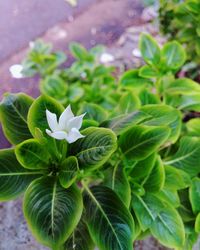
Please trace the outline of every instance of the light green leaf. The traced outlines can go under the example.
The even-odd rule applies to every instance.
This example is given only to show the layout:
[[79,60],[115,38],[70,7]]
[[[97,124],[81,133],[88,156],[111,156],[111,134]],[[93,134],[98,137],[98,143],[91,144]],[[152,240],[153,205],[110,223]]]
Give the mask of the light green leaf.
[[184,49],[178,42],[174,41],[166,43],[164,46],[163,46],[161,54],[164,59],[165,66],[170,69],[176,70],[180,68],[184,63],[186,59],[186,55]]
[[186,137],[182,137],[180,141],[180,145],[178,151],[172,156],[166,159],[164,162],[165,165],[170,165],[182,170],[183,170],[188,173],[191,177],[196,176],[200,171],[200,138],[194,137],[184,136]]
[[161,159],[158,155],[154,166],[150,174],[145,182],[143,186],[145,190],[147,190],[149,192],[158,192],[164,187],[165,177],[165,172],[163,164]]
[[76,179],[77,178],[78,170],[79,170],[77,158],[73,156],[71,156],[62,162],[61,167],[59,173],[59,180],[61,185],[65,188],[67,188],[71,186]]
[[190,188],[189,189],[189,197],[192,207],[192,211],[193,209],[194,214],[200,213],[200,178],[197,177],[192,180],[192,184]]
[[195,223],[195,232],[200,233],[200,213],[199,213],[196,218]]
[[95,186],[90,189],[86,187],[86,195],[84,201],[86,212],[86,218],[88,226],[89,231],[94,241],[100,250],[133,250],[133,241],[135,232],[134,227],[134,222],[130,213],[123,203],[115,193],[115,192],[108,188],[103,186]]
[[143,230],[150,228],[152,234],[164,245],[171,248],[174,248],[183,246],[185,238],[184,226],[181,218],[177,211],[169,204],[160,199],[158,196],[151,194],[147,194],[141,197],[134,195],[132,201],[132,206],[139,222]]
[[135,125],[149,118],[151,118],[152,117],[144,112],[138,111],[136,111],[125,115],[121,115],[111,119],[103,122],[100,126],[109,128],[115,132],[117,136],[121,134],[134,125]]
[[47,177],[40,178],[31,183],[27,190],[25,194],[23,208],[25,217],[27,221],[29,227],[32,233],[38,241],[47,246],[53,248],[61,246],[67,239],[71,234],[78,223],[80,219],[82,212],[83,207],[81,193],[76,186],[72,186],[68,189],[64,189],[59,183],[56,177],[47,176]]
[[67,241],[65,244],[65,250],[94,250],[94,246],[95,247],[88,230],[86,223],[85,223],[82,218],[79,223],[75,229],[72,235]]
[[81,114],[86,113],[85,117],[83,118],[87,119],[94,120],[100,123],[107,119],[108,115],[108,114],[105,109],[104,109],[99,105],[92,103],[84,103],[81,107],[81,108],[78,113]]
[[0,150],[0,201],[5,201],[17,198],[18,197],[23,193],[31,182],[36,178],[40,177],[43,173],[40,171],[31,171],[23,168],[18,162],[15,155],[14,149],[7,149],[5,150]]
[[175,95],[191,95],[195,94],[200,93],[200,87],[198,83],[188,78],[179,78],[181,79],[177,79],[169,85],[169,86],[166,90],[167,93]]
[[112,154],[116,149],[117,145],[117,139],[115,135],[110,129],[90,127],[82,131],[82,133],[85,137],[80,139],[71,145],[70,150],[71,154],[76,156],[78,158],[79,164],[79,168],[82,169],[91,169],[97,168],[101,166],[109,159]]
[[169,135],[170,131],[167,127],[162,126],[152,127],[154,126],[150,127],[140,125],[136,125],[131,128],[125,132],[121,135],[119,140],[119,144],[124,155],[128,158],[134,160],[140,160],[144,159],[150,155],[162,145],[167,139]]
[[156,78],[160,76],[160,72],[154,68],[148,65],[144,65],[146,66],[142,66],[139,71],[139,76],[143,77],[144,78]]
[[152,154],[146,158],[142,160],[137,162],[137,163],[133,168],[129,174],[133,180],[139,183],[143,184],[148,178],[155,164],[156,156],[156,154],[154,153]]
[[138,97],[134,94],[132,92],[128,92],[124,94],[123,94],[119,101],[119,108],[118,106],[119,111],[121,114],[125,114],[130,113],[136,110],[140,107],[140,101]]
[[89,54],[87,50],[79,43],[73,42],[74,43],[70,43],[70,47],[69,45],[70,51],[74,57],[78,60],[83,61],[91,61],[93,60],[93,56]]
[[57,101],[52,98],[48,96],[43,95],[43,96],[38,97],[32,104],[28,113],[28,125],[31,132],[34,137],[36,133],[35,129],[38,128],[41,130],[44,136],[49,138],[49,137],[46,132],[46,129],[49,129],[49,127],[46,116],[46,109],[47,109],[51,112],[56,114],[59,117],[64,109]]
[[116,166],[109,169],[105,172],[105,185],[109,187],[113,190],[117,193],[121,200],[127,206],[125,207],[129,207],[131,199],[131,191],[127,176],[126,175],[123,165],[116,165]]
[[139,47],[143,58],[148,64],[152,64],[156,66],[158,66],[158,65],[160,61],[160,49],[157,43],[150,35],[146,34],[142,34],[140,37]]
[[129,70],[125,72],[122,76],[120,80],[120,84],[125,87],[138,88],[142,88],[146,86],[147,85],[151,84],[151,81],[141,77],[140,75],[139,77],[139,71],[134,69],[135,70]]
[[169,188],[170,189],[177,190],[186,188],[190,186],[191,182],[190,176],[184,171],[171,166],[165,166],[165,187]]
[[200,118],[196,118],[189,120],[186,124],[187,129],[190,135],[195,136],[200,136]]
[[40,144],[38,140],[34,139],[30,139],[21,143],[16,146],[15,151],[17,159],[24,168],[33,169],[45,169],[49,166],[48,165],[50,159],[50,155],[47,150],[45,145]]
[[144,125],[153,126],[168,126],[171,130],[170,136],[169,136],[168,140],[174,143],[179,138],[181,130],[182,122],[182,116],[180,112],[176,109],[170,106],[166,105],[146,105],[140,108],[141,111],[150,116],[150,118],[143,122]]
[[13,144],[17,144],[23,141],[32,137],[27,124],[27,117],[28,111],[33,101],[34,100],[30,97],[22,93],[18,93],[20,94],[5,94],[3,99],[1,103],[0,104],[0,118],[2,125],[4,133],[9,142]]

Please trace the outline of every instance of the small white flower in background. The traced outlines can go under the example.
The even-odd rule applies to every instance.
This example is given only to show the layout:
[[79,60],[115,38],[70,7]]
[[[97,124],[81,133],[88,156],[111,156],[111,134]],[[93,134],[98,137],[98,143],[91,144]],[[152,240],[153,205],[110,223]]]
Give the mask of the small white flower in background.
[[111,54],[107,53],[103,53],[100,57],[100,62],[103,63],[109,63],[114,61],[114,56]]
[[77,5],[77,0],[64,0],[72,6],[72,7],[76,7]]
[[34,48],[35,44],[33,41],[30,41],[29,44],[29,48],[32,49]]
[[74,115],[71,110],[71,106],[69,105],[64,111],[59,118],[59,120],[57,120],[57,118],[56,114],[52,113],[48,110],[46,110],[46,114],[47,120],[49,127],[52,130],[46,129],[46,133],[50,136],[56,139],[61,140],[65,139],[68,143],[72,143],[79,139],[85,137],[78,131],[81,127],[83,119],[85,113],[79,116],[74,116]]
[[21,64],[14,64],[16,65],[12,65],[9,69],[10,72],[13,78],[23,78],[24,77],[22,73],[23,67]]
[[136,48],[132,50],[132,55],[137,57],[141,57],[141,53],[139,49]]

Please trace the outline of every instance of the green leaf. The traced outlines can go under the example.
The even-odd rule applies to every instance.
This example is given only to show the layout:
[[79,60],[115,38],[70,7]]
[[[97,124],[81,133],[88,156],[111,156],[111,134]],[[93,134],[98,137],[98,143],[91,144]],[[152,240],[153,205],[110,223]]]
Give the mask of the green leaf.
[[136,111],[125,115],[121,115],[106,121],[99,125],[102,127],[106,127],[109,128],[115,132],[117,136],[121,134],[134,125],[135,125],[152,117],[147,114],[143,112],[139,111]]
[[38,140],[34,139],[30,139],[21,143],[16,146],[15,151],[17,159],[24,168],[33,169],[45,169],[49,166],[48,165],[50,159],[50,155],[46,149],[46,147],[44,144],[40,144]]
[[133,250],[134,228],[134,222],[130,213],[123,203],[115,193],[115,192],[108,188],[103,186],[96,186],[91,188],[85,187],[87,193],[85,196],[84,201],[86,212],[86,218],[90,235],[92,236],[93,240],[100,250]]
[[170,106],[166,105],[146,105],[140,108],[141,111],[150,116],[150,118],[143,122],[144,125],[153,126],[168,126],[171,130],[170,136],[169,136],[168,140],[174,143],[175,142],[176,142],[180,135],[182,123],[181,117],[182,118],[181,112],[174,108]]
[[46,132],[46,129],[49,129],[49,127],[46,116],[46,111],[47,109],[51,112],[56,114],[59,117],[63,111],[64,109],[61,105],[52,98],[48,96],[43,95],[43,96],[38,97],[32,104],[28,113],[28,125],[31,132],[34,137],[36,133],[35,128],[39,128],[42,132],[44,136],[49,138],[49,137]]
[[139,47],[143,58],[148,64],[152,64],[156,66],[160,63],[160,49],[157,43],[150,35],[146,34],[142,34],[140,37]]
[[152,234],[164,245],[171,248],[182,247],[184,243],[185,237],[184,226],[181,218],[177,211],[169,204],[160,199],[155,195],[151,194],[147,194],[141,197],[134,195],[132,201],[132,205],[137,218],[139,222],[144,231],[148,228],[150,228]]
[[135,70],[129,70],[124,73],[121,77],[120,82],[121,85],[125,87],[138,88],[145,87],[147,85],[151,84],[151,81],[141,77],[140,75],[139,77],[139,71],[134,69]]
[[33,101],[34,100],[30,97],[22,93],[18,93],[20,94],[5,94],[3,99],[1,103],[0,104],[0,118],[5,136],[9,141],[12,144],[17,144],[23,141],[32,137],[27,124],[27,117],[28,111]]
[[189,191],[189,197],[192,207],[192,211],[193,209],[194,214],[200,213],[200,178],[197,177],[192,180],[191,188],[190,186]]
[[125,114],[130,113],[136,110],[140,107],[140,101],[138,97],[134,94],[132,92],[128,92],[124,94],[123,95],[120,99],[119,102],[119,108],[118,106],[119,111],[121,114]]
[[170,204],[175,208],[179,208],[180,206],[180,200],[178,194],[178,192],[176,190],[170,189],[165,186],[164,187],[163,189],[159,191],[160,192],[156,194],[159,198]]
[[48,76],[43,80],[41,81],[40,86],[41,93],[48,95],[58,100],[62,101],[62,99],[66,97],[67,93],[67,91],[68,87],[66,82],[59,76],[55,74],[53,75]]
[[196,218],[195,223],[195,232],[200,233],[200,213],[199,213]]
[[91,169],[97,168],[101,166],[109,159],[112,154],[116,149],[117,145],[117,139],[115,135],[110,129],[100,128],[91,127],[81,131],[82,133],[85,137],[80,139],[74,143],[70,145],[70,152],[78,158],[79,164],[79,168],[82,169]]
[[187,129],[190,135],[195,136],[200,136],[200,118],[196,118],[189,120],[186,124]]
[[87,50],[80,44],[75,42],[71,43],[70,42],[70,47],[69,45],[70,51],[72,54],[77,60],[83,61],[87,60],[85,61],[91,61],[93,60],[93,56],[89,54]]
[[94,246],[95,247],[88,230],[86,223],[81,219],[78,225],[75,229],[72,235],[67,241],[65,244],[65,249],[68,250],[94,250]]
[[176,70],[180,68],[184,63],[186,59],[186,54],[183,47],[177,42],[176,41],[172,41],[167,43],[163,46],[161,54],[164,59],[165,66],[170,69]]
[[167,93],[175,95],[191,95],[195,94],[200,93],[200,88],[199,84],[192,80],[187,78],[179,78],[181,79],[177,79],[169,85],[169,86],[166,90]]
[[170,130],[166,127],[162,126],[152,127],[154,126],[150,127],[140,125],[136,125],[131,128],[125,132],[120,136],[119,142],[119,146],[120,146],[122,151],[126,157],[132,160],[140,160],[144,159],[150,155],[162,145],[167,139],[169,135]]
[[92,103],[84,103],[81,107],[81,108],[78,113],[80,114],[85,113],[86,113],[85,117],[83,118],[87,119],[94,120],[100,123],[107,119],[108,115],[108,114],[105,109],[104,109],[99,105]]
[[139,76],[143,77],[144,78],[155,78],[160,77],[160,72],[154,68],[148,65],[144,65],[146,66],[142,66],[139,71]]
[[144,187],[145,190],[148,190],[148,192],[157,192],[161,190],[164,186],[165,178],[165,172],[163,164],[161,158],[158,156],[156,160],[155,164],[149,176],[145,182],[143,187]]
[[59,172],[59,180],[61,185],[65,188],[67,188],[71,186],[75,181],[76,180],[79,168],[77,158],[73,156],[71,156],[62,162],[60,171]]
[[184,136],[186,137],[182,137],[180,141],[180,145],[177,152],[172,156],[166,159],[164,162],[165,165],[170,165],[182,170],[183,170],[188,173],[191,177],[196,176],[200,171],[199,165],[200,159],[200,139],[195,137]]
[[171,166],[165,166],[165,187],[166,187],[170,189],[177,190],[186,188],[190,186],[191,182],[190,176],[184,171],[181,170]]
[[40,171],[31,171],[23,168],[18,162],[15,155],[14,149],[7,149],[5,150],[0,150],[0,201],[5,201],[13,199],[19,197],[26,189],[31,182],[36,178],[40,177],[43,173]]
[[145,182],[149,176],[155,164],[156,156],[156,154],[154,153],[152,154],[146,158],[142,160],[137,162],[137,163],[133,168],[129,174],[133,180],[137,182],[142,184],[145,183]]
[[127,206],[125,207],[129,207],[131,199],[131,191],[127,176],[126,175],[123,165],[116,165],[116,166],[109,169],[105,172],[105,185],[109,187],[113,190],[114,190],[116,194],[120,197],[121,201]]
[[71,234],[78,223],[80,219],[82,212],[83,207],[81,193],[76,186],[72,186],[68,189],[64,189],[59,183],[56,177],[49,176],[47,177],[40,178],[31,183],[27,190],[25,194],[23,207],[26,220],[31,231],[38,241],[47,246],[53,248],[60,246],[64,243]]

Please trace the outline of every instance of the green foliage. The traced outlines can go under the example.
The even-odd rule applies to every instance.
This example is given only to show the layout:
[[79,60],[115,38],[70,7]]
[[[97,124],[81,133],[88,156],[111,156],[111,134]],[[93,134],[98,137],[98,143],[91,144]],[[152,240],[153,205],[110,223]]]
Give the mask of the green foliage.
[[[75,61],[68,69],[62,65],[66,57],[61,53],[51,51],[51,47],[39,41],[35,42],[24,63],[24,74],[29,75],[39,74],[41,78],[40,84],[41,96],[34,100],[25,94],[6,94],[0,105],[0,118],[5,135],[12,144],[14,149],[0,150],[0,200],[4,201],[16,198],[24,192],[24,212],[29,228],[39,242],[55,250],[94,250],[96,246],[101,250],[132,250],[134,241],[151,234],[163,245],[180,250],[192,250],[200,232],[199,182],[200,164],[200,126],[199,117],[188,120],[192,113],[193,117],[200,109],[200,89],[197,83],[187,78],[177,78],[177,73],[185,62],[186,56],[183,47],[176,41],[169,42],[161,47],[150,35],[142,34],[140,40],[140,50],[145,63],[141,68],[128,70],[118,78],[113,77],[113,67],[100,64],[99,59],[103,46],[98,46],[88,51],[81,44],[74,43],[69,46]],[[71,104],[73,110],[79,115],[86,113],[82,123],[82,116],[74,116],[70,113],[63,113],[70,119],[61,126],[61,115],[68,104]],[[49,128],[55,133],[67,135],[72,131],[81,134],[76,141],[69,142],[66,137],[55,137],[48,133]],[[46,109],[52,113],[47,121]],[[188,5],[189,10],[194,12],[194,5]]]
[[199,65],[200,61],[199,57],[200,53],[200,31],[199,27],[200,9],[200,5],[199,0],[185,0],[187,1],[173,0],[168,1],[166,0],[160,0],[159,17],[161,31],[165,34],[171,39],[176,39],[176,40],[185,44],[187,53],[187,58],[195,62]]

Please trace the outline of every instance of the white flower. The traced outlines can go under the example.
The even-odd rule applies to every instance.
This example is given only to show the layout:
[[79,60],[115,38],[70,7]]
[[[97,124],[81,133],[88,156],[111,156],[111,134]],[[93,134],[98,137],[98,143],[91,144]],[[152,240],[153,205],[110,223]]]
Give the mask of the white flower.
[[60,116],[59,121],[57,121],[57,117],[56,114],[52,113],[48,110],[46,110],[46,115],[48,124],[51,130],[47,129],[46,128],[46,133],[50,136],[56,139],[61,140],[65,139],[68,143],[72,143],[79,139],[85,137],[78,131],[81,127],[83,118],[85,114],[79,115],[81,116],[76,116],[72,113],[70,105],[69,105]]
[[23,78],[24,77],[22,73],[23,67],[21,64],[14,64],[16,65],[12,65],[9,69],[10,72],[13,78]]
[[107,53],[103,53],[100,57],[100,62],[103,63],[109,63],[114,61],[114,56],[111,54]]

